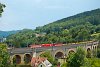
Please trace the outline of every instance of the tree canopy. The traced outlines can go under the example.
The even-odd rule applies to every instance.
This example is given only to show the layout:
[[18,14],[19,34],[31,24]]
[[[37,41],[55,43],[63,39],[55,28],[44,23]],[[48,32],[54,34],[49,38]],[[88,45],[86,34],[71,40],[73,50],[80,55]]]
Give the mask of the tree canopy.
[[88,67],[88,65],[85,64],[87,63],[86,60],[86,54],[85,50],[81,47],[79,47],[76,49],[76,53],[75,53],[71,56],[67,59],[69,59],[68,62],[68,67],[78,67],[85,66],[86,65]]
[[0,17],[1,17],[3,10],[4,12],[3,8],[5,8],[5,5],[0,3]]
[[51,52],[47,51],[43,53],[39,56],[42,57],[46,57],[52,64],[53,62],[53,56],[49,53]]
[[7,45],[3,44],[0,44],[0,67],[7,67],[9,62],[9,55],[7,49]]

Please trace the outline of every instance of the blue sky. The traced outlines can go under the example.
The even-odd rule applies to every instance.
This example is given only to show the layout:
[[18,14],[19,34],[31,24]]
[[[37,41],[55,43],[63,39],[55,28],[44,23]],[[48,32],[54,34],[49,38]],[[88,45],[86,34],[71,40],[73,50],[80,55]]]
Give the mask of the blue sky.
[[74,15],[78,13],[95,9],[100,8],[100,0],[0,0],[0,2],[6,4],[6,7],[4,12],[1,18],[0,19],[0,30],[8,31],[13,30],[18,30],[26,28],[30,29],[34,29],[39,26],[43,26],[44,25],[60,19],[70,16]]

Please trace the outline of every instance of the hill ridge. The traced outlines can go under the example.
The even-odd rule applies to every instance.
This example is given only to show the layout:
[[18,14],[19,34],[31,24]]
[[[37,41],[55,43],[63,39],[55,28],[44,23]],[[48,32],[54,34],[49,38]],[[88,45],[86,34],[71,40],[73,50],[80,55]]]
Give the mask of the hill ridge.
[[20,47],[24,47],[31,44],[38,44],[53,43],[62,43],[64,44],[74,42],[78,42],[92,40],[100,40],[99,37],[100,39],[100,35],[95,35],[91,36],[91,35],[96,33],[100,33],[100,9],[97,9],[89,11],[74,15],[74,16],[69,17],[69,19],[65,19],[65,18],[54,22],[40,27],[38,27],[34,30],[26,30],[25,32],[25,30],[13,35],[9,36],[7,39],[8,41],[6,42],[9,42],[13,44],[15,45],[13,46]]

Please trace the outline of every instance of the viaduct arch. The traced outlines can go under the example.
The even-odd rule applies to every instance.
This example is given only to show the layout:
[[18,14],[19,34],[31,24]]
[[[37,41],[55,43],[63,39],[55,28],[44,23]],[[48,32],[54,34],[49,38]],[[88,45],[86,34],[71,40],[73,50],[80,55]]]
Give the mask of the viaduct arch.
[[[51,55],[52,54],[54,58],[59,58],[57,59],[61,58],[59,59],[67,57],[69,54],[70,53],[76,52],[76,48],[79,46],[82,46],[87,52],[88,53],[90,52],[88,51],[93,52],[94,52],[96,56],[97,48],[99,42],[89,42],[85,44],[79,44],[81,45],[74,44],[73,46],[73,44],[69,46],[65,45],[58,47],[59,46],[55,47],[54,48],[52,52],[52,47],[48,48],[45,48],[45,46],[42,50],[42,48],[38,48],[37,51],[37,56],[36,54],[37,57],[42,53],[47,50],[51,51]],[[21,48],[19,49],[15,49],[9,50],[9,52],[11,56],[10,55],[12,65],[14,61],[17,63],[15,64],[25,64],[25,60],[27,65],[28,64],[31,62],[31,59],[33,55],[35,50],[34,50],[30,48],[25,49],[27,48]],[[17,61],[13,60],[13,59],[15,56],[16,60]],[[91,55],[94,55],[92,52]]]
[[59,49],[55,50],[57,51],[53,51],[55,52],[51,54],[54,54],[54,58],[58,59],[59,58],[64,58],[64,56],[65,52],[63,50]]

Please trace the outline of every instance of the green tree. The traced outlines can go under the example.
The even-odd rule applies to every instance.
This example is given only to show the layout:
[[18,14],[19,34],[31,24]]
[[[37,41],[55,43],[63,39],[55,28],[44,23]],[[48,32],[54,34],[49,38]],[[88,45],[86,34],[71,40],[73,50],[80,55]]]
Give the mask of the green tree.
[[91,62],[91,67],[100,67],[100,59],[98,58],[93,58],[89,59],[90,64]]
[[100,48],[98,48],[97,51],[97,57],[100,58]]
[[43,53],[39,56],[42,57],[46,57],[51,64],[52,62],[53,67],[57,67],[58,61],[58,60],[53,58],[53,56],[49,53],[51,52],[47,51]]
[[83,29],[82,29],[78,34],[76,37],[77,40],[80,41],[84,41],[88,40],[88,39],[90,35],[88,31],[89,30]]
[[5,5],[0,3],[0,17],[1,17],[3,10],[3,9],[5,6]]
[[51,52],[47,51],[43,53],[39,56],[42,57],[46,57],[48,60],[49,61],[52,63],[53,63],[53,56],[49,53]]
[[67,63],[64,63],[60,66],[62,67],[66,67],[67,65]]
[[97,39],[100,43],[100,33],[97,38]]
[[9,61],[9,53],[7,51],[7,46],[4,44],[0,44],[0,67],[7,67],[9,62],[8,59]]
[[86,55],[85,51],[82,47],[78,47],[75,54],[72,55],[74,56],[69,57],[68,62],[68,66],[71,67],[77,67],[84,66],[85,65]]
[[[90,49],[87,49],[87,53],[86,56],[87,58],[91,58],[91,53],[92,53]],[[93,51],[94,56],[96,52],[93,50]]]

